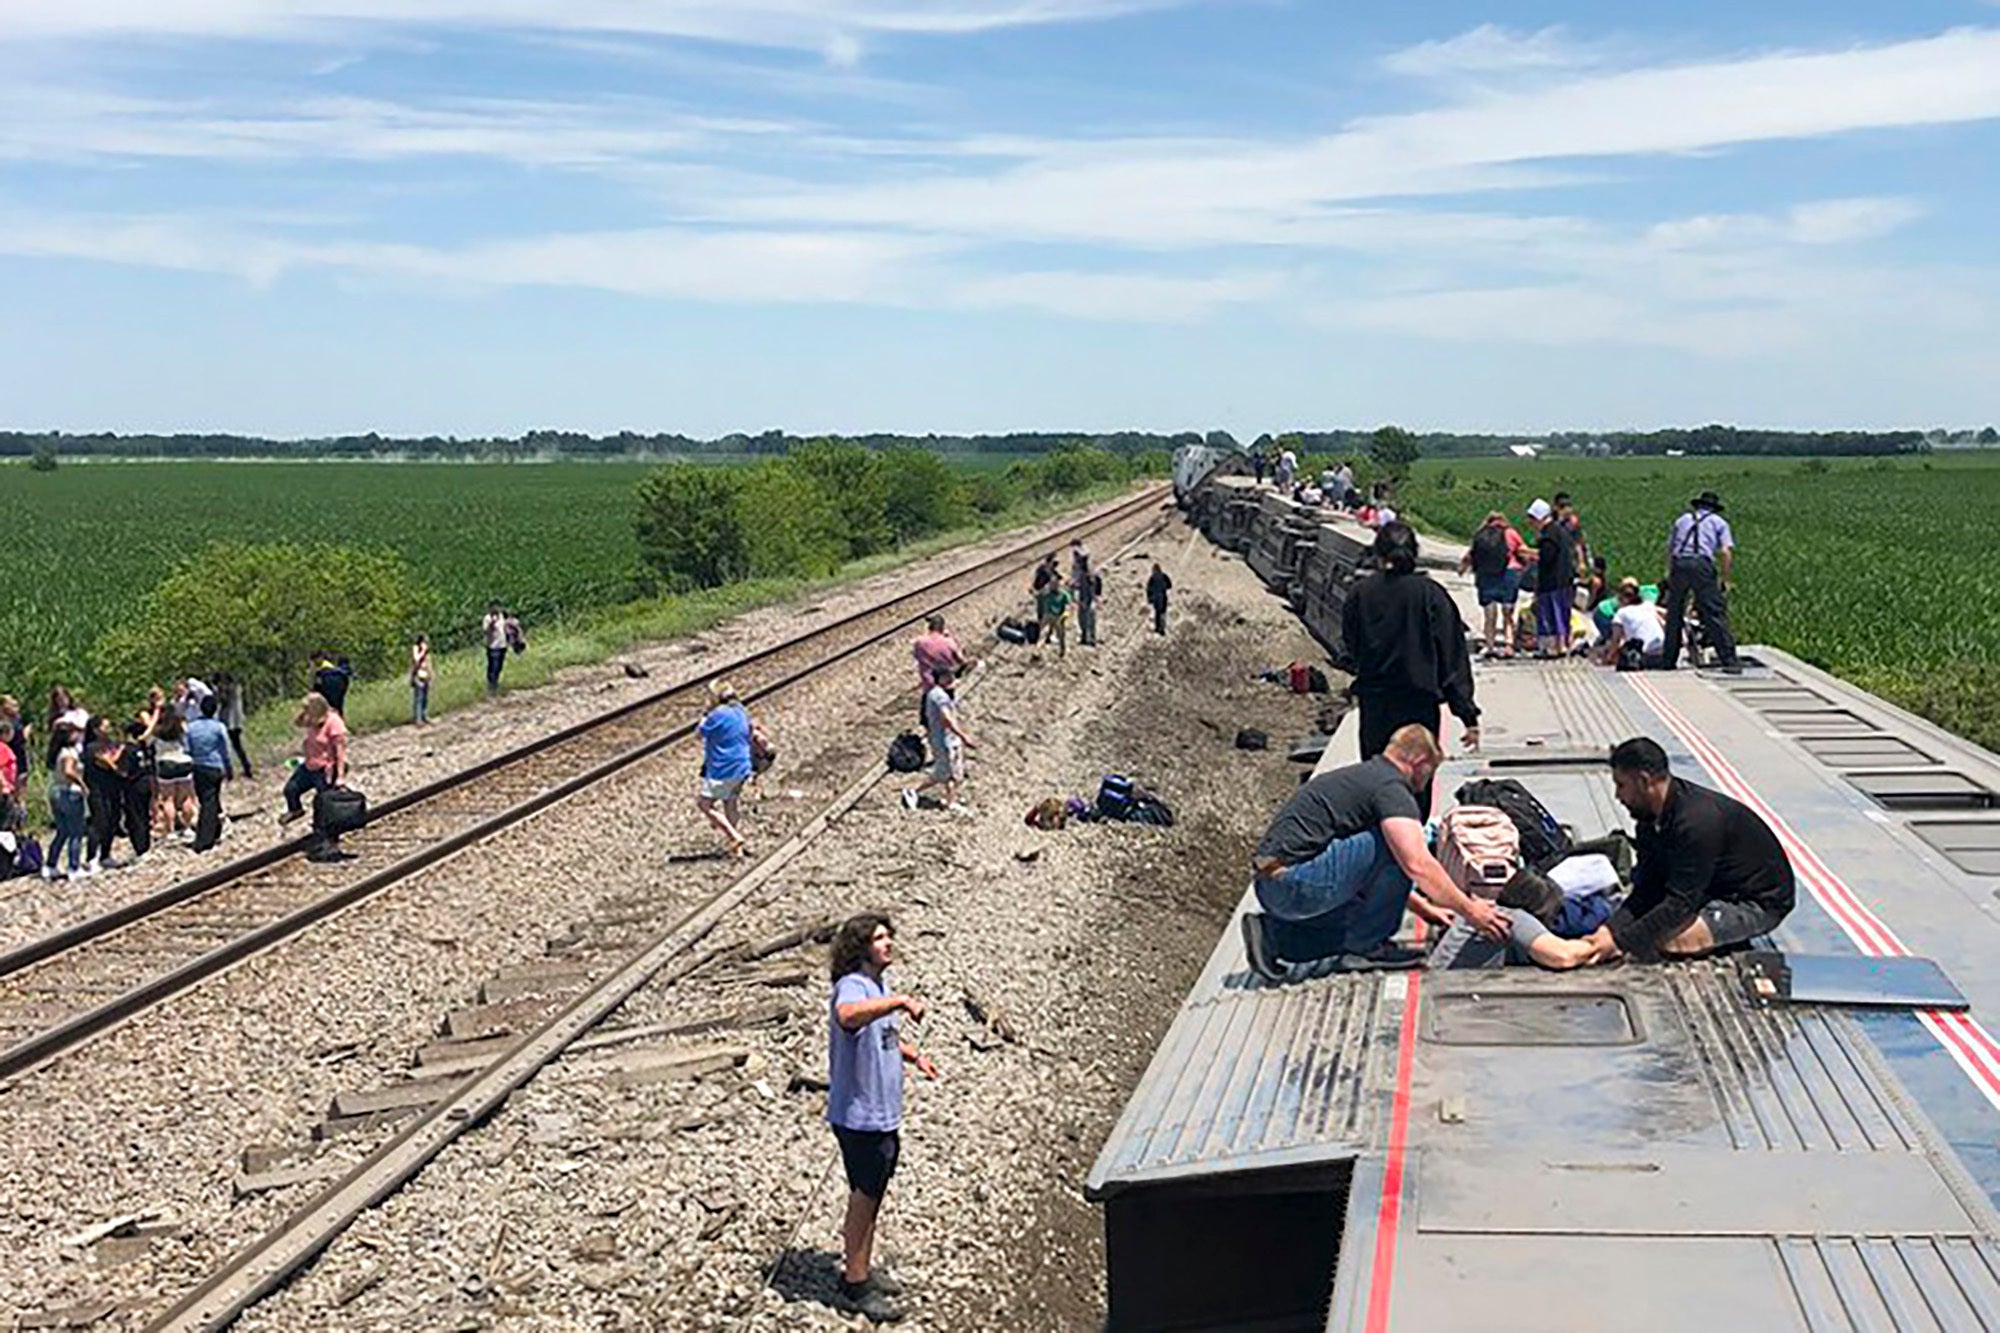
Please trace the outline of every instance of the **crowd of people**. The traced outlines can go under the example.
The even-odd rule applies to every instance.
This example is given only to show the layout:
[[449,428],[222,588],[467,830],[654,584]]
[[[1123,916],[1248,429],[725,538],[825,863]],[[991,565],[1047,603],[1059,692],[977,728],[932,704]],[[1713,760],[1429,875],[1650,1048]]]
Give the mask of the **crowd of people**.
[[[220,843],[228,828],[223,801],[224,784],[255,777],[244,735],[247,713],[244,686],[231,672],[179,676],[168,688],[154,687],[130,713],[94,712],[74,690],[52,687],[45,712],[30,718],[13,695],[0,699],[0,873],[38,872],[44,879],[86,879],[144,858],[156,846],[173,841],[203,853]],[[347,777],[345,712],[355,670],[344,653],[314,653],[306,664],[311,684],[292,719],[302,738],[283,789],[282,824],[301,818],[318,792],[343,786]],[[519,618],[495,601],[480,629],[487,648],[487,689],[496,693],[507,656],[526,649]],[[414,724],[429,723],[433,666],[428,635],[417,634],[410,643],[408,675]],[[36,773],[46,774],[50,826],[46,845],[28,829],[28,791]],[[307,852],[314,859],[344,859],[337,835],[316,829]]]
[[1534,499],[1523,514],[1535,535],[1531,545],[1500,510],[1489,512],[1460,560],[1460,572],[1472,574],[1482,615],[1482,651],[1490,657],[1507,658],[1522,652],[1545,658],[1587,653],[1600,663],[1626,670],[1669,670],[1678,665],[1683,645],[1707,649],[1723,673],[1738,674],[1741,668],[1729,619],[1728,596],[1733,580],[1734,538],[1719,495],[1708,489],[1695,497],[1669,527],[1657,584],[1628,573],[1612,584],[1606,558],[1591,551],[1581,516],[1568,492],[1557,492],[1552,500]]

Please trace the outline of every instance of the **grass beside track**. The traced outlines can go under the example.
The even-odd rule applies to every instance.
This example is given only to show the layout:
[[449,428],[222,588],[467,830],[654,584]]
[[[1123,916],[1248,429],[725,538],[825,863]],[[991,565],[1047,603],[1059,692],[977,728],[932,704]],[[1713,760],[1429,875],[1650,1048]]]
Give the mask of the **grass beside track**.
[[1402,506],[1428,526],[1468,535],[1491,509],[1503,509],[1519,526],[1527,503],[1567,489],[1583,514],[1593,553],[1607,556],[1612,580],[1628,574],[1649,582],[1662,576],[1667,527],[1697,491],[1711,487],[1721,494],[1739,547],[1731,616],[1740,641],[1770,643],[1891,700],[1991,750],[2000,750],[2000,455],[1940,455],[1917,458],[1844,460],[1723,458],[1521,459],[1440,459],[1421,462],[1406,488]]

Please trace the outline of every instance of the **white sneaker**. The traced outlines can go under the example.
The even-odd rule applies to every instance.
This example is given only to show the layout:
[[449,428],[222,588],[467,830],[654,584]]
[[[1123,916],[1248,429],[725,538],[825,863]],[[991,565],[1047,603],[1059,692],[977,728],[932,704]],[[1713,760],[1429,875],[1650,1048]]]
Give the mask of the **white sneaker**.
[[913,811],[917,809],[919,800],[917,790],[911,786],[901,789],[900,796],[901,803],[905,809]]
[[41,877],[44,881],[52,882],[57,879],[58,873],[55,867],[48,864],[44,864],[40,871]]
[[71,879],[85,879],[94,877],[98,872],[95,866],[87,863],[71,874]]
[[971,816],[974,812],[969,806],[962,802],[954,801],[947,805],[946,809],[951,813],[961,816]]

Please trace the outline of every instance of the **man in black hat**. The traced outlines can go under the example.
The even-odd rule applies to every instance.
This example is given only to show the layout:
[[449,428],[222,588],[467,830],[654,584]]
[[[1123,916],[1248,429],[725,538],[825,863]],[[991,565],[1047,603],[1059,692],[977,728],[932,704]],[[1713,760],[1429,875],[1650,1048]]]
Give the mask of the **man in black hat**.
[[1666,617],[1663,669],[1673,669],[1678,663],[1688,597],[1693,596],[1706,638],[1714,649],[1725,674],[1741,674],[1735,642],[1729,626],[1726,598],[1733,567],[1733,534],[1723,514],[1723,504],[1714,490],[1703,490],[1690,504],[1690,508],[1674,521],[1667,547],[1667,574],[1664,595]]

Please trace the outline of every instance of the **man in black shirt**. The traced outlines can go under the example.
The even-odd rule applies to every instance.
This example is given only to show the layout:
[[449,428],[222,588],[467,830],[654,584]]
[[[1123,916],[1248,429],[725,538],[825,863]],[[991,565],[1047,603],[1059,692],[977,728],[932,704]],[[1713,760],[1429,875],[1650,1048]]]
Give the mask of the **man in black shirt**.
[[1545,657],[1566,655],[1569,649],[1571,615],[1574,609],[1574,589],[1576,573],[1574,532],[1560,515],[1544,501],[1538,499],[1528,512],[1538,525],[1535,610],[1538,654]]
[[[1459,914],[1490,939],[1505,940],[1509,930],[1507,915],[1492,903],[1467,897],[1427,849],[1415,791],[1428,786],[1442,756],[1433,735],[1414,723],[1396,732],[1382,755],[1320,775],[1302,786],[1280,811],[1258,845],[1253,861],[1256,894],[1263,912],[1243,916],[1246,954],[1254,970],[1269,980],[1286,980],[1333,970],[1363,970],[1417,966],[1424,954],[1390,943],[1415,888],[1429,903]],[[1443,911],[1425,911],[1430,920],[1445,921]]]
[[[1466,749],[1478,748],[1479,720],[1466,628],[1451,594],[1418,570],[1418,544],[1413,528],[1394,520],[1378,531],[1374,546],[1380,573],[1357,582],[1342,607],[1342,647],[1354,677],[1351,689],[1359,704],[1359,752],[1364,760],[1382,753],[1391,736],[1408,724],[1422,725],[1432,737],[1442,736],[1442,712],[1447,706],[1463,725]],[[1419,808],[1428,815],[1431,796],[1427,782],[1418,789]]]
[[1796,897],[1794,872],[1774,832],[1753,810],[1727,796],[1671,775],[1665,753],[1655,741],[1641,737],[1624,741],[1610,753],[1617,798],[1636,819],[1638,861],[1629,898],[1590,939],[1595,962],[1625,954],[1640,960],[1694,957],[1737,945],[1775,929],[1791,911]]

